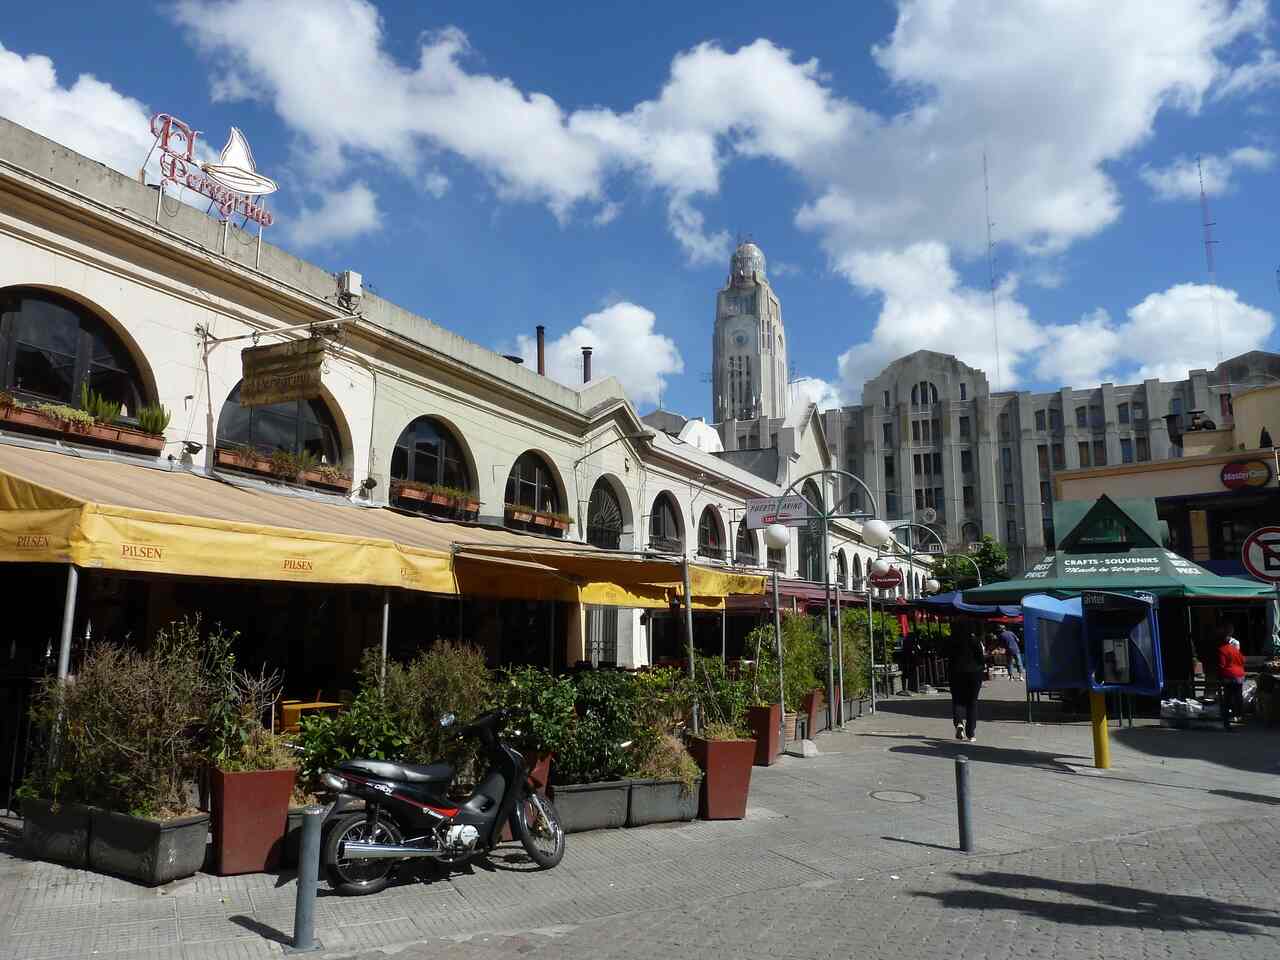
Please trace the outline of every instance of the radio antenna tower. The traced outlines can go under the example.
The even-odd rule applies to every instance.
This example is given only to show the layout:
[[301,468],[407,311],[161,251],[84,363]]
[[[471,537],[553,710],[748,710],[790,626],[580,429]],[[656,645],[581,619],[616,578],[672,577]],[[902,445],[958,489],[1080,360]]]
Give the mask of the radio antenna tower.
[[1201,158],[1197,155],[1197,166],[1200,189],[1200,201],[1202,213],[1203,239],[1208,279],[1211,287],[1209,294],[1212,322],[1214,326],[1216,346],[1216,360],[1219,364],[1223,362],[1222,332],[1218,316],[1216,295],[1217,291],[1216,273],[1212,247],[1218,242],[1212,238],[1212,228],[1215,224],[1210,218],[1208,202],[1204,186]]
[[995,388],[998,393],[1002,385],[1001,362],[996,295],[996,280],[994,268],[992,229],[993,224],[990,218],[989,179],[986,149],[983,150],[984,205],[986,224],[986,238],[993,331],[996,367]]

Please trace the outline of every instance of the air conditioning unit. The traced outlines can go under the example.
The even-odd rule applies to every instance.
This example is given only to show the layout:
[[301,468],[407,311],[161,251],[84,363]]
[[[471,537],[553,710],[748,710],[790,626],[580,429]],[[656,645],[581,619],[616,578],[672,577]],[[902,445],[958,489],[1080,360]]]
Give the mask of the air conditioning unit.
[[348,270],[338,274],[338,292],[341,299],[348,301],[358,301],[363,295],[363,279],[360,273]]

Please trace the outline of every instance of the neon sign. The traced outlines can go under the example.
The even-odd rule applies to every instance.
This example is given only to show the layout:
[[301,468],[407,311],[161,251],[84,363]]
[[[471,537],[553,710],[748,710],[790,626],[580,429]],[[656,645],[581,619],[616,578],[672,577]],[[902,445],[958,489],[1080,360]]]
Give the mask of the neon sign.
[[163,180],[191,189],[213,201],[224,219],[238,213],[265,227],[274,224],[274,216],[250,197],[274,193],[277,187],[274,181],[257,173],[249,147],[240,131],[234,126],[218,163],[197,163],[194,157],[195,144],[199,134],[181,120],[164,113],[152,117],[151,128],[160,152],[160,168]]

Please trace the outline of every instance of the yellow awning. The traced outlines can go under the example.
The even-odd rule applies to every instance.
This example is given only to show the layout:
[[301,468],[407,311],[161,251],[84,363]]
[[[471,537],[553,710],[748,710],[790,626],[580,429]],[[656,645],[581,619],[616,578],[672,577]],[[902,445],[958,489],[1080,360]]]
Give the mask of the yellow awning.
[[[115,461],[0,444],[0,562],[69,562],[85,568],[264,581],[393,587],[445,594],[565,600],[619,606],[664,608],[683,593],[680,564],[637,559],[584,545],[561,546],[544,538],[472,525],[444,522],[394,511],[278,494],[176,470],[164,471]],[[697,566],[690,568],[695,607],[720,609],[729,593],[762,594],[764,578]]]

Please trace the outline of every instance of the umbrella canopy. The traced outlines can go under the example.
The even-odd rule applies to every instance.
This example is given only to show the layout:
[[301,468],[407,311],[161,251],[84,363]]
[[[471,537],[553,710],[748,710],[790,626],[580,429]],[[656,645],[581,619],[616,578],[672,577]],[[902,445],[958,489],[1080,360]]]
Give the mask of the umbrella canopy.
[[915,604],[923,608],[940,612],[958,612],[977,615],[986,615],[1010,618],[1021,618],[1021,610],[1017,605],[1003,606],[968,603],[962,597],[960,591],[953,591],[915,600]]
[[1102,552],[1059,552],[1047,555],[1020,579],[993,583],[964,591],[963,598],[968,603],[1018,603],[1025,594],[1037,593],[1060,597],[1075,596],[1087,590],[1106,590],[1120,592],[1144,592],[1159,596],[1224,599],[1268,599],[1274,593],[1272,588],[1259,582],[1217,575],[1169,550],[1157,547],[1131,547]]

